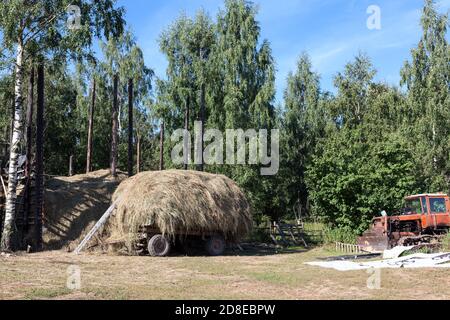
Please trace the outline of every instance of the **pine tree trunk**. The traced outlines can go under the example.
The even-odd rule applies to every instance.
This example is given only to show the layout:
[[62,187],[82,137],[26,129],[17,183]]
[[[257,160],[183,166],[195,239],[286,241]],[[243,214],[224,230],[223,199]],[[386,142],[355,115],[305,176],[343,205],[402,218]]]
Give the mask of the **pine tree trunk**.
[[44,128],[44,67],[42,63],[38,67],[37,92],[37,101],[36,124],[36,177],[35,181],[36,197],[35,226],[35,240],[36,242],[35,251],[42,251],[42,228],[43,224],[42,220],[43,198],[43,187],[44,189],[43,180],[43,155],[44,147],[43,149],[44,140],[43,142]]
[[123,98],[121,90],[118,90],[118,95],[117,93],[118,98],[117,103],[117,115],[118,113],[117,119],[118,127],[118,131],[117,131],[119,135],[121,134],[123,126],[122,125],[122,111],[123,105],[122,107],[123,102]]
[[[188,132],[189,132],[189,126],[190,110],[190,106],[189,97],[186,98],[185,115],[185,131]],[[184,142],[184,152],[185,150],[184,159],[184,170],[188,170],[189,156],[190,150],[188,150],[188,145],[189,145],[185,140]]]
[[164,122],[161,122],[160,133],[160,165],[159,167],[160,171],[164,170]]
[[27,103],[26,124],[26,163],[25,170],[26,182],[25,203],[23,224],[23,228],[24,234],[28,228],[28,218],[30,215],[31,197],[30,199],[31,183],[31,177],[32,155],[32,136],[33,114],[33,106],[34,84],[34,67],[32,66],[30,71],[28,89]]
[[128,175],[130,178],[133,174],[133,80],[129,78],[128,85]]
[[139,135],[136,136],[137,149],[136,154],[137,158],[136,163],[136,170],[138,174],[140,173],[141,155],[141,139]]
[[87,173],[91,172],[92,168],[93,140],[93,135],[94,115],[95,109],[96,87],[96,83],[95,79],[93,79],[92,88],[92,98],[89,110],[88,131],[87,155],[86,169],[86,173]]
[[8,185],[6,198],[5,217],[1,242],[0,246],[0,250],[9,251],[13,249],[12,237],[14,230],[15,222],[17,178],[17,163],[19,155],[19,145],[21,140],[22,112],[22,85],[23,61],[24,51],[22,39],[19,37],[16,60],[15,73],[15,89],[14,87],[15,101],[13,131],[10,148],[8,179]]
[[32,66],[30,71],[29,80],[28,91],[27,102],[26,125],[26,163],[25,174],[28,179],[31,176],[32,154],[32,136],[33,114],[33,106],[34,84],[34,67]]
[[113,95],[112,118],[112,129],[111,152],[111,173],[115,178],[117,175],[117,157],[118,123],[118,101],[117,97],[118,91],[118,75],[116,74],[113,81]]
[[201,137],[200,135],[201,141],[201,151],[200,149],[201,157],[201,163],[198,167],[197,171],[204,171],[204,157],[203,153],[204,147],[204,136],[205,116],[205,86],[203,83],[201,86],[200,107],[200,112],[201,132]]

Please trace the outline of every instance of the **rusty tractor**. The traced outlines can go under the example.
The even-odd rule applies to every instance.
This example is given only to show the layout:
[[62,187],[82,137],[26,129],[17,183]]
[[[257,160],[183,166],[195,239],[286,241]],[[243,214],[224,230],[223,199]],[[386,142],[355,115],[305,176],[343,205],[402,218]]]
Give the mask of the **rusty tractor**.
[[383,216],[374,218],[369,229],[358,240],[358,244],[364,251],[371,252],[380,252],[398,246],[405,246],[437,243],[450,230],[450,200],[447,194],[423,194],[405,197],[405,203],[406,205],[399,215],[389,216],[383,213]]

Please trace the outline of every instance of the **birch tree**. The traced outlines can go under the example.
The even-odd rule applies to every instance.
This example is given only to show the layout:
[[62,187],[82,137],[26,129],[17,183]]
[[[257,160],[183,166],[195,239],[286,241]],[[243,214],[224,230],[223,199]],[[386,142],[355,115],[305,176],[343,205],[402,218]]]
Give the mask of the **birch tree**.
[[402,83],[406,88],[408,93],[407,100],[407,110],[404,117],[409,137],[413,144],[420,167],[425,174],[426,181],[430,189],[437,190],[447,189],[450,184],[450,158],[448,150],[448,143],[450,139],[450,112],[449,108],[450,102],[450,46],[448,40],[447,28],[449,23],[448,14],[439,14],[433,0],[427,0],[423,9],[421,19],[422,35],[416,48],[411,50],[411,61],[406,61],[402,71]]
[[29,55],[39,55],[41,59],[66,60],[69,55],[73,57],[80,57],[85,48],[89,48],[94,37],[103,35],[107,37],[121,33],[123,26],[122,9],[114,9],[114,0],[100,1],[102,2],[82,0],[76,2],[82,15],[79,27],[72,29],[67,28],[68,15],[67,11],[72,2],[68,0],[7,0],[0,3],[0,27],[2,31],[2,44],[4,48],[15,56],[14,116],[13,129],[10,150],[8,176],[8,187],[6,201],[5,220],[1,242],[0,249],[5,250],[13,249],[11,238],[14,229],[17,181],[17,162],[19,154],[19,145],[22,141],[23,83],[24,64]]

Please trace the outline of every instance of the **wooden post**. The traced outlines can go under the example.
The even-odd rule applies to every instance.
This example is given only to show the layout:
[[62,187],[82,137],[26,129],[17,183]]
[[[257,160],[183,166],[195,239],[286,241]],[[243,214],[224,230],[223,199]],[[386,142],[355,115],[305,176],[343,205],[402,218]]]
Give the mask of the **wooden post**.
[[70,155],[69,160],[69,177],[73,176],[73,155]]
[[90,231],[75,250],[74,253],[78,255],[88,242],[93,236],[100,228],[100,227],[104,225],[107,220],[114,210],[119,200],[116,200],[107,210]]
[[118,132],[118,79],[118,75],[115,73],[113,81],[113,95],[112,118],[112,131],[111,154],[111,172],[112,176],[117,177],[117,156],[118,150],[117,152]]
[[161,172],[162,171],[164,170],[164,131],[165,127],[164,126],[164,122],[161,122],[160,129],[160,164],[159,168]]
[[96,82],[94,77],[92,85],[92,99],[89,110],[88,136],[87,153],[86,173],[89,173],[92,169],[92,159],[93,137],[93,130],[94,116],[95,108],[96,86]]
[[26,120],[26,157],[25,172],[26,182],[25,199],[24,206],[25,204],[24,212],[22,228],[24,234],[28,229],[28,217],[30,216],[31,198],[31,177],[32,155],[32,136],[33,114],[33,106],[34,84],[34,66],[32,65],[30,71],[28,89],[27,103]]
[[[190,116],[189,95],[186,99],[185,104],[185,131],[188,132],[189,132],[189,120]],[[191,150],[187,150],[189,149],[188,147],[189,143],[186,141],[184,141],[184,153],[185,151],[184,158],[184,170],[188,170],[189,156]]]
[[37,102],[36,125],[36,201],[35,224],[35,242],[36,240],[35,251],[42,251],[42,216],[43,194],[43,145],[44,123],[44,67],[42,63],[38,67],[37,92]]
[[128,175],[130,178],[133,174],[133,80],[129,78],[128,85]]

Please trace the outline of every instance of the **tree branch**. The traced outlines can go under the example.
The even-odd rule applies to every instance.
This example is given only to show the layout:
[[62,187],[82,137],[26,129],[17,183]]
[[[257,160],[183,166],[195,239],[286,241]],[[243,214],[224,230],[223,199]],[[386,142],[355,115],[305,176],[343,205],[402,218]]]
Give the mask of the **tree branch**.
[[[50,15],[48,19],[39,25],[34,28],[31,29],[24,37],[24,45],[25,45],[42,31],[43,31],[43,28],[50,23],[66,10],[69,6],[68,4],[63,10],[62,12],[55,12],[54,14]],[[37,28],[38,28],[38,30],[34,30]]]

